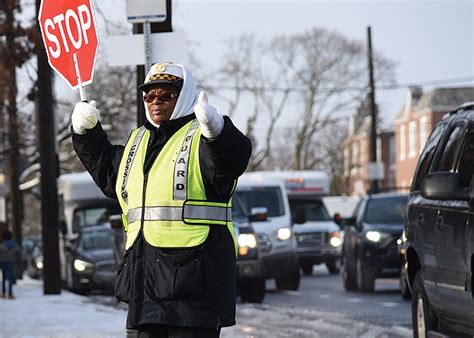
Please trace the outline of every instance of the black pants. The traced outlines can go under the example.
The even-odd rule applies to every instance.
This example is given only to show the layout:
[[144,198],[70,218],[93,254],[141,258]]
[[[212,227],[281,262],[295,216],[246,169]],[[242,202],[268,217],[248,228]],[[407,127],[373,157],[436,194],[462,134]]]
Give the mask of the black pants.
[[127,338],[219,338],[220,334],[220,329],[216,331],[216,328],[206,328],[184,327],[175,327],[160,325],[144,325],[137,330],[133,330],[127,329]]

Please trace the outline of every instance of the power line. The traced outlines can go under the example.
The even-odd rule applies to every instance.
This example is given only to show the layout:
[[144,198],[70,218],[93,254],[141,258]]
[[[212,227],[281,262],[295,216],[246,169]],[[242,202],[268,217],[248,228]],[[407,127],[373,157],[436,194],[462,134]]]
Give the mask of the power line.
[[[445,85],[459,83],[474,81],[474,76],[468,76],[466,77],[453,78],[447,79],[433,80],[409,83],[381,84],[376,84],[376,90],[394,90],[417,86],[431,86],[436,85],[440,86]],[[252,92],[261,91],[266,91],[283,92],[288,90],[288,88],[273,86],[242,86],[228,85],[222,84],[224,85],[210,85],[202,86],[212,90],[236,90]],[[364,91],[368,89],[365,87],[357,87],[333,88],[323,87],[318,89],[318,93],[336,92],[334,93],[341,92]],[[294,87],[292,91],[299,91],[303,92],[308,89],[305,87]]]

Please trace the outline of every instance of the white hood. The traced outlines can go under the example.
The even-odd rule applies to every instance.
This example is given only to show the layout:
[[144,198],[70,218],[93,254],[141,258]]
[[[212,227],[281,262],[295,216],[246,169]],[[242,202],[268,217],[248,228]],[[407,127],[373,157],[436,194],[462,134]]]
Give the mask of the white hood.
[[[180,68],[181,68],[183,75],[183,86],[181,90],[173,112],[170,118],[172,120],[188,115],[192,114],[194,111],[194,106],[197,104],[198,98],[196,85],[191,72],[181,64],[171,64]],[[146,118],[152,125],[158,128],[160,127],[151,119],[147,104],[144,102]],[[148,82],[152,74],[153,65],[146,76],[145,83]],[[143,96],[146,94],[144,91]]]

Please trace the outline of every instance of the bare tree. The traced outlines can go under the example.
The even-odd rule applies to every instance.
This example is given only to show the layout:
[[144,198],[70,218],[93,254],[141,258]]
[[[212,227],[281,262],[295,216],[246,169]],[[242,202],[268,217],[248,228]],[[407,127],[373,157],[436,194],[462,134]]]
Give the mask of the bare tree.
[[[224,60],[225,67],[222,67],[223,78],[221,82],[230,84],[214,89],[221,93],[233,88],[234,97],[229,99],[232,114],[237,110],[243,92],[249,92],[253,98],[254,110],[247,113],[247,134],[253,139],[259,139],[255,134],[255,124],[266,125],[262,144],[254,145],[254,152],[249,169],[253,170],[270,166],[288,167],[288,151],[293,155],[290,160],[292,169],[311,169],[319,167],[325,162],[325,153],[322,148],[328,142],[320,142],[322,131],[339,123],[355,105],[366,98],[367,66],[366,50],[362,42],[349,39],[336,32],[331,32],[321,28],[314,28],[299,34],[279,36],[267,42],[256,40],[255,36],[243,35],[228,43],[228,52]],[[393,81],[394,63],[381,55],[375,54],[376,80]],[[280,151],[273,152],[275,129],[281,117],[285,116],[286,133],[280,134],[286,141],[277,146]],[[267,117],[267,121],[257,120],[263,114]],[[282,158],[282,163],[278,163],[278,158]]]

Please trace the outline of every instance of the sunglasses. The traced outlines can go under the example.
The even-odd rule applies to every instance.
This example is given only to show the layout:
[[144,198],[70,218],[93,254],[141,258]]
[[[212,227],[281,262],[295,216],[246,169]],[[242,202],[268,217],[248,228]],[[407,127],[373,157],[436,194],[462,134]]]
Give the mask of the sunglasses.
[[145,94],[143,98],[145,102],[150,103],[154,101],[157,97],[159,100],[159,101],[168,102],[172,100],[177,97],[178,97],[178,94],[177,93],[173,93],[163,92],[164,93],[159,93],[157,94],[153,93]]

